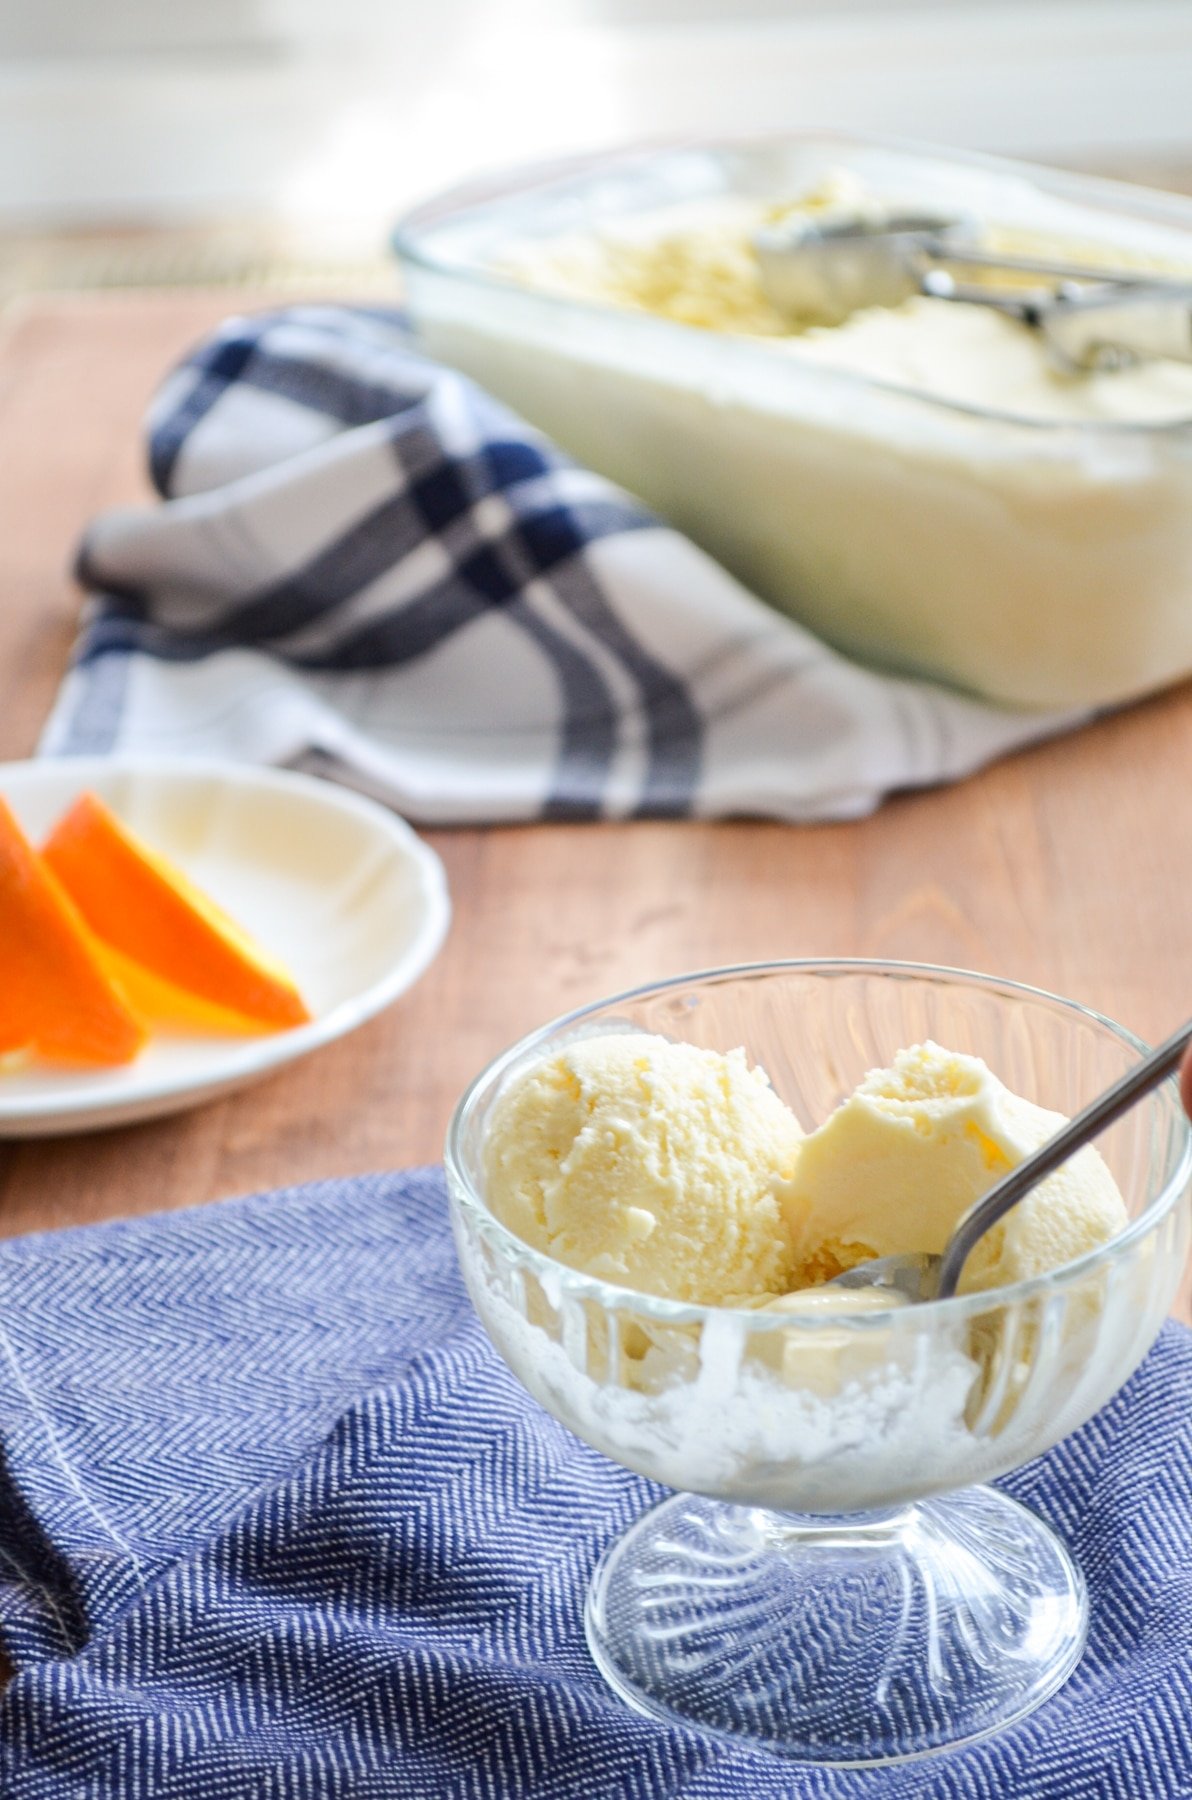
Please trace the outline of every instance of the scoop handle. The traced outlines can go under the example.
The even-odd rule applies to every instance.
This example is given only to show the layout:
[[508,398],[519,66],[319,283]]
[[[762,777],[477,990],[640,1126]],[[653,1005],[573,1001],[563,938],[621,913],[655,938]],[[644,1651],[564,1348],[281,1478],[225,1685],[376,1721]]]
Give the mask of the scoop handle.
[[966,244],[963,236],[952,234],[922,236],[916,243],[916,251],[931,264],[953,264],[975,269],[1035,274],[1045,277],[1050,288],[1062,282],[1088,283],[1103,289],[1108,285],[1118,292],[1139,288],[1178,294],[1188,287],[1186,277],[1156,275],[1154,271],[1066,261],[1060,258],[1038,257],[980,249]]
[[1062,295],[1039,309],[1038,322],[1053,353],[1064,363],[1077,370],[1116,365],[1124,360],[1161,358],[1192,363],[1192,284],[1179,288],[1137,285],[1115,291],[1103,289],[1091,295]]
[[1188,1022],[1123,1076],[973,1204],[959,1219],[940,1258],[936,1298],[947,1298],[955,1293],[963,1267],[973,1248],[986,1232],[1042,1181],[1177,1069],[1185,1051],[1192,1042],[1192,1021]]

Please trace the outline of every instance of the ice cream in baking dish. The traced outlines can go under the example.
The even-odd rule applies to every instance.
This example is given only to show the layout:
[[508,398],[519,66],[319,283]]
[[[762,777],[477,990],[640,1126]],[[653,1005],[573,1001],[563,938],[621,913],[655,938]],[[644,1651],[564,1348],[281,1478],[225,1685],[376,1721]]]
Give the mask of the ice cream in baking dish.
[[[740,1050],[724,1055],[640,1032],[583,1038],[516,1074],[494,1107],[486,1143],[486,1193],[492,1212],[528,1243],[560,1261],[629,1288],[675,1300],[725,1305],[762,1304],[813,1289],[864,1258],[901,1251],[941,1251],[956,1220],[983,1191],[1059,1128],[1063,1118],[1009,1092],[980,1060],[925,1043],[900,1052],[889,1068],[872,1072],[820,1127],[805,1137],[798,1121]],[[1124,1204],[1102,1156],[1090,1145],[1049,1178],[982,1240],[967,1264],[962,1289],[991,1288],[1056,1268],[1111,1238],[1128,1221]],[[840,1306],[866,1303],[834,1289]]]
[[[642,312],[705,330],[753,339],[778,354],[973,407],[1046,423],[1163,423],[1192,418],[1192,365],[1160,360],[1137,363],[1111,372],[1067,373],[1057,366],[1037,333],[1014,317],[984,306],[918,295],[897,306],[868,306],[835,325],[784,315],[768,299],[752,244],[755,234],[786,214],[860,218],[875,210],[872,195],[838,175],[785,208],[742,197],[674,205],[593,234],[576,233],[509,255],[509,274],[559,296]],[[1139,257],[1100,243],[1052,243],[1039,235],[1004,231],[987,231],[984,247],[1044,257],[1049,253],[1141,273]],[[990,273],[1001,288],[1027,285],[1031,277]]]
[[[1061,199],[1027,172],[867,148],[835,148],[842,172],[793,139],[786,148],[642,159],[640,174],[571,184],[567,229],[546,230],[551,204],[511,203],[505,233],[499,200],[485,214],[474,266],[433,265],[436,229],[453,245],[451,220],[428,230],[421,261],[408,264],[412,310],[430,352],[470,372],[590,466],[620,482],[701,544],[753,592],[871,665],[929,675],[1015,707],[1076,708],[1123,700],[1192,672],[1192,367],[1161,360],[1110,373],[1062,376],[1028,327],[985,309],[918,297],[890,310],[865,310],[834,328],[801,330],[769,306],[751,246],[754,228],[785,208],[879,201],[969,211],[988,227],[990,246],[1123,266],[1192,273],[1192,212],[1179,224],[1114,213],[1098,189],[1069,181]],[[781,186],[783,166],[817,172]],[[686,197],[657,203],[668,184]]]

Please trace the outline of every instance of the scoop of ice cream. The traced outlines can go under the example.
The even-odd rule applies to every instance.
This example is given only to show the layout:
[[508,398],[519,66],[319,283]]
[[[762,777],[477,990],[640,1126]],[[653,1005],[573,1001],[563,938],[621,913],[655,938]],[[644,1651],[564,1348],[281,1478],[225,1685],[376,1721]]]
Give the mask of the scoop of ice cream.
[[581,1038],[516,1075],[494,1104],[485,1145],[486,1194],[492,1211],[524,1241],[562,1262],[630,1288],[682,1301],[721,1305],[791,1287],[792,1249],[779,1193],[794,1171],[803,1131],[760,1069],[749,1067],[742,1049],[722,1054],[648,1034],[622,1033]]
[[[990,1186],[1058,1130],[1066,1119],[1010,1092],[979,1058],[953,1053],[929,1042],[898,1052],[890,1068],[872,1072],[819,1129],[806,1137],[785,1200],[795,1259],[792,1287],[824,1280],[866,1258],[910,1251],[940,1253],[960,1215]],[[1059,1267],[1107,1241],[1127,1223],[1127,1211],[1109,1169],[1095,1147],[1087,1146],[1039,1186],[982,1239],[968,1260],[960,1285],[962,1291],[1000,1286]]]

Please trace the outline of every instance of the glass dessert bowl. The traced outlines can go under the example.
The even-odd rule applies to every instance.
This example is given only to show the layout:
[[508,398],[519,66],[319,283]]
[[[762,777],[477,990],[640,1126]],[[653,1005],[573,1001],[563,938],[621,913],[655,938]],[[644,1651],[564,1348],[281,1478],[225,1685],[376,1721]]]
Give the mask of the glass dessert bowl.
[[1144,1048],[1129,1032],[1075,1004],[1010,982],[922,965],[837,961],[779,963],[713,971],[638,990],[569,1015],[522,1040],[481,1074],[458,1104],[445,1158],[456,1241],[469,1292],[494,1345],[533,1396],[580,1437],[618,1462],[677,1491],[647,1512],[604,1554],[586,1608],[587,1641],[606,1680],[636,1709],[803,1761],[859,1765],[916,1757],[979,1738],[1024,1716],[1067,1680],[1083,1649],[1088,1611],[1081,1574],[1047,1525],[986,1482],[1039,1455],[1091,1416],[1123,1383],[1152,1344],[1182,1276],[1192,1224],[1187,1205],[1192,1138],[1170,1082],[1099,1140],[1130,1217],[1125,1229],[1103,1246],[1036,1278],[923,1306],[797,1305],[792,1311],[686,1304],[616,1286],[534,1250],[497,1220],[486,1201],[485,1144],[494,1104],[514,1074],[575,1038],[634,1029],[724,1052],[740,1045],[806,1127],[820,1123],[869,1070],[925,1038],[983,1058],[1015,1092],[1069,1114],[1130,1067]]

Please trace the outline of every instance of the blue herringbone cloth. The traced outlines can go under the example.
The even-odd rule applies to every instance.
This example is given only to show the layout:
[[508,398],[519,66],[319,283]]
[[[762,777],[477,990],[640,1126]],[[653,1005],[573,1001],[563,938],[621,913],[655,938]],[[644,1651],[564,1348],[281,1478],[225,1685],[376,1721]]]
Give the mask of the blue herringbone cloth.
[[323,1184],[172,1216],[18,1241],[0,1247],[0,1380],[5,1458],[0,1485],[1,1617],[18,1672],[2,1702],[3,1793],[15,1800],[140,1800],[151,1795],[199,1800],[483,1800],[506,1795],[548,1800],[868,1800],[1059,1800],[1173,1800],[1192,1791],[1192,1334],[1171,1325],[1130,1385],[1080,1433],[1006,1483],[1070,1542],[1091,1583],[1094,1622],[1087,1656],[1069,1686],[1022,1726],[958,1755],[873,1774],[802,1771],[635,1717],[604,1688],[583,1646],[582,1597],[597,1554],[654,1496],[652,1488],[579,1443],[528,1398],[487,1344],[464,1296],[450,1243],[440,1174],[423,1172]]

